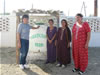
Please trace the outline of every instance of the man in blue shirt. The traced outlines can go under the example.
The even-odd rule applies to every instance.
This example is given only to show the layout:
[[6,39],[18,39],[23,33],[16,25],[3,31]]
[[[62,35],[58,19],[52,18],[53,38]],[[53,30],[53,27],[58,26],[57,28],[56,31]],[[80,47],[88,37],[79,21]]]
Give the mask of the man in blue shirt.
[[29,68],[27,64],[26,66],[26,59],[29,47],[29,37],[30,29],[38,29],[39,27],[40,26],[36,27],[33,27],[28,24],[28,22],[29,16],[27,15],[23,15],[22,19],[22,23],[18,25],[17,33],[17,37],[18,47],[20,50],[20,63],[19,67],[22,69],[27,68]]

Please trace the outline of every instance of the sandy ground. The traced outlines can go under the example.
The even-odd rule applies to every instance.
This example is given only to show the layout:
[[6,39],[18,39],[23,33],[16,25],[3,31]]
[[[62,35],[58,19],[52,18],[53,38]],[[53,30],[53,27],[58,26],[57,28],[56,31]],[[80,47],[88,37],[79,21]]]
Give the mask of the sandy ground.
[[[56,65],[55,67],[56,63],[52,64],[49,64],[45,65],[44,62],[45,64],[46,54],[44,53],[35,53],[29,52],[27,60],[30,67],[30,69],[21,70],[18,66],[18,64],[16,64],[16,53],[15,48],[0,48],[0,74],[3,75],[79,75],[76,73],[74,73],[70,70],[72,70],[74,66],[73,64],[73,60],[72,63],[65,68],[56,67]],[[89,48],[89,64],[85,74],[83,75],[100,75],[100,48]]]

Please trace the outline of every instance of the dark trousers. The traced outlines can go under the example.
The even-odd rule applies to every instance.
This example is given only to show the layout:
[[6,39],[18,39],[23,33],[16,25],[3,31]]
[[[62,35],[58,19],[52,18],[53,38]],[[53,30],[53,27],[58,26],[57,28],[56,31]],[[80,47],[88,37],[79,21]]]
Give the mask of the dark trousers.
[[24,64],[22,65],[26,64],[26,58],[28,53],[29,45],[29,40],[21,39],[21,43],[20,54],[20,64]]

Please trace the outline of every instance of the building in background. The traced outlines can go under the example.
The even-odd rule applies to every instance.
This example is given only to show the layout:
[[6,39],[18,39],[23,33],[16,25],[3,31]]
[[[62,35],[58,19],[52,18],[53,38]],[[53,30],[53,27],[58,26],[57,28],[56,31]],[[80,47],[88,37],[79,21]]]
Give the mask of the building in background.
[[[68,22],[70,29],[72,29],[73,25],[75,22],[75,17],[68,16],[64,15],[65,14],[61,11],[57,11],[49,10],[47,11],[35,9],[28,10],[20,9],[22,10],[15,11],[14,10],[12,14],[4,15],[0,15],[0,37],[1,35],[0,40],[0,47],[16,47],[16,30],[18,25],[22,20],[22,15],[27,14],[28,14],[30,18],[29,19],[29,24],[33,26],[39,25],[48,26],[48,21],[49,19],[53,19],[55,23],[54,25],[58,27],[62,26],[61,25],[61,21],[62,19],[66,19]],[[84,17],[84,21],[87,21],[89,24],[91,28],[92,33],[91,37],[92,36],[90,43],[90,45],[88,46],[93,47],[100,47],[100,40],[99,42],[100,34],[100,17]],[[95,45],[94,43],[95,41]]]

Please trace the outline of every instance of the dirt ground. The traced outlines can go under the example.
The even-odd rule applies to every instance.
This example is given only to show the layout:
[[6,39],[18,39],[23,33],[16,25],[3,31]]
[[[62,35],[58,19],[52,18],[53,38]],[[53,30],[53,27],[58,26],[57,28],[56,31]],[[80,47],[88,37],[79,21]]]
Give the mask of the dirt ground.
[[[56,65],[56,63],[52,64],[48,64],[46,65],[44,64],[46,60],[46,54],[44,53],[35,53],[29,52],[27,59],[28,63],[30,67],[29,69],[21,70],[18,65],[17,63],[16,65],[16,48],[0,48],[0,74],[3,75],[78,75],[78,73],[73,73],[72,70],[74,66],[73,64],[73,60],[72,63],[65,68],[58,67],[54,66]],[[89,62],[88,67],[85,74],[83,75],[100,75],[100,48],[89,48]]]

